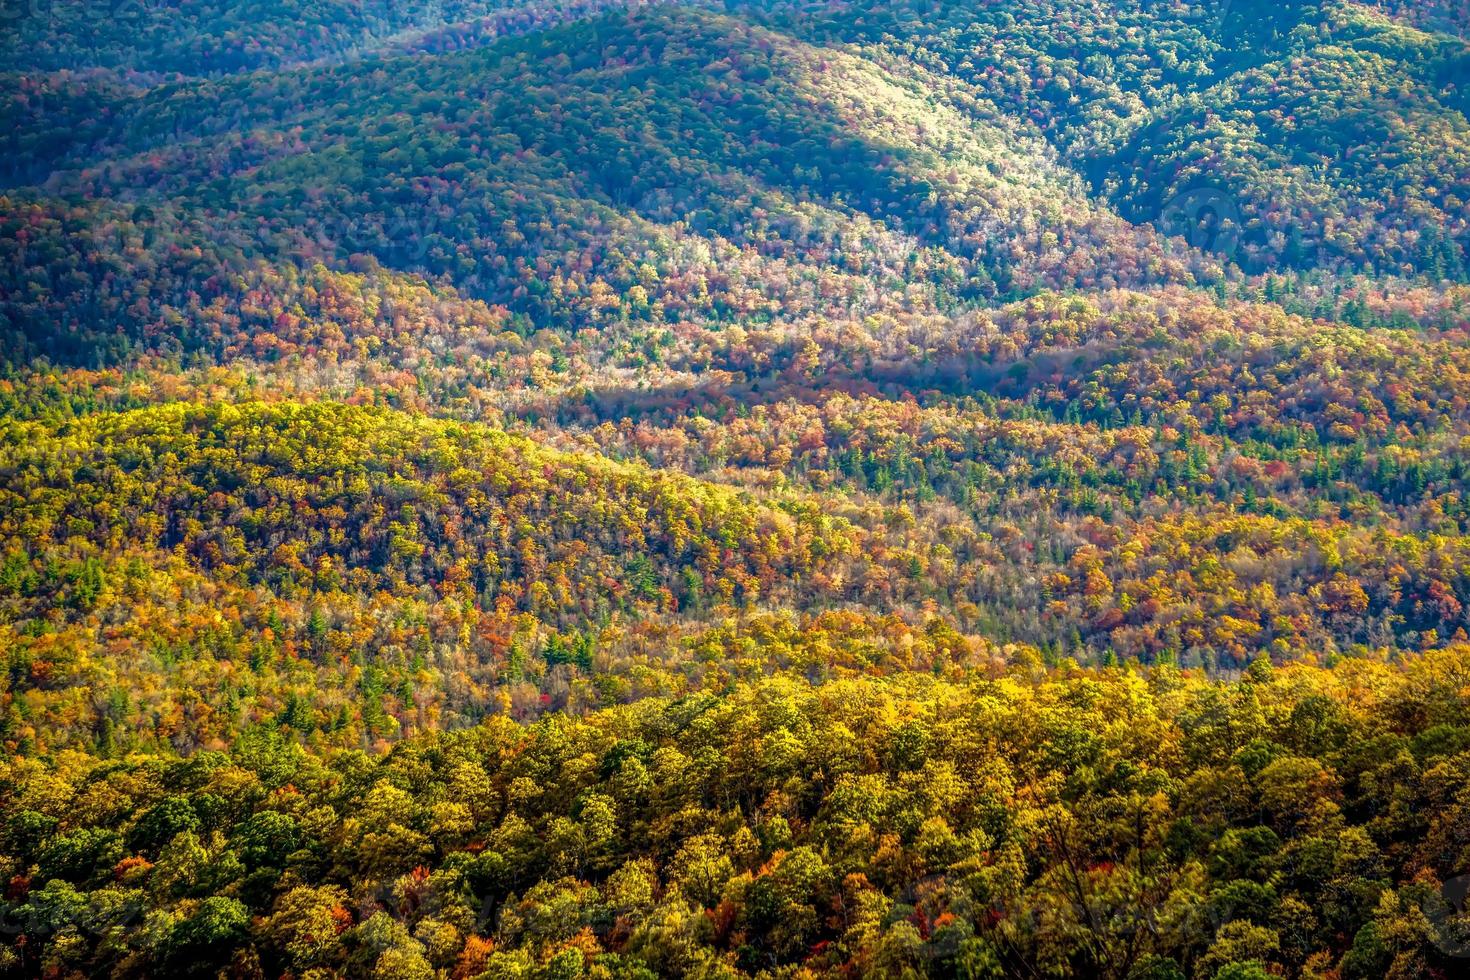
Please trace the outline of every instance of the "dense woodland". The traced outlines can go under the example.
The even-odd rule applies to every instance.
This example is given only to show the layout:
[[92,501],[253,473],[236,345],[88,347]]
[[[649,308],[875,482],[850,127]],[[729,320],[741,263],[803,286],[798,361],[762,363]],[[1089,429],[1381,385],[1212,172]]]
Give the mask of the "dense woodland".
[[1119,980],[1400,980],[1461,975],[1470,951],[1470,57],[1464,1],[857,0],[698,3],[0,0],[0,977],[415,978],[1115,978]]

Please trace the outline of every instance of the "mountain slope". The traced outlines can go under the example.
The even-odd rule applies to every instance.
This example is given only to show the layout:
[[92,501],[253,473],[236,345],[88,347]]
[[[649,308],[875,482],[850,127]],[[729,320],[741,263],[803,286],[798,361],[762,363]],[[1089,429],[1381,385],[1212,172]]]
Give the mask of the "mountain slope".
[[[119,102],[109,131],[89,134],[85,151],[94,161],[100,145],[112,159],[51,174],[45,193],[107,197],[178,214],[185,226],[162,223],[169,246],[212,251],[228,246],[278,262],[370,254],[391,267],[428,275],[553,327],[596,321],[627,305],[636,317],[721,319],[894,308],[936,309],[961,300],[1061,286],[1187,281],[1209,261],[1164,257],[1158,240],[1090,203],[1076,177],[1051,160],[1043,143],[1010,125],[979,122],[943,94],[938,81],[915,69],[900,77],[844,52],[816,49],[734,21],[688,11],[661,10],[576,24],[464,54],[174,88]],[[215,136],[211,111],[237,121]],[[353,105],[351,120],[325,107]]]
[[1326,0],[858,0],[827,4],[273,0],[39,3],[0,9],[0,882],[0,979],[177,976],[207,980],[1097,977],[1112,980],[1353,979],[1458,976],[1470,920],[1461,900],[1470,856],[1470,132],[1463,3]]
[[[66,720],[43,709],[54,693],[86,682],[88,646],[108,648],[112,683],[171,701],[190,696],[194,660],[250,662],[258,675],[283,658],[317,674],[321,694],[298,693],[304,709],[336,700],[364,668],[395,684],[418,684],[428,699],[459,716],[473,704],[451,679],[456,670],[474,675],[474,688],[525,672],[529,656],[568,631],[601,629],[612,620],[766,602],[808,605],[803,579],[857,566],[861,532],[795,498],[764,506],[722,487],[592,457],[557,453],[482,426],[435,422],[391,412],[335,405],[211,407],[173,405],[127,413],[90,415],[70,424],[16,423],[4,427],[0,532],[6,542],[0,606],[16,672],[6,698],[28,698],[36,736],[57,747],[97,732],[107,716],[127,741],[141,733],[132,718],[101,715]],[[224,715],[174,732],[180,747],[231,736],[241,719]],[[254,695],[231,696],[246,716],[263,708]]]

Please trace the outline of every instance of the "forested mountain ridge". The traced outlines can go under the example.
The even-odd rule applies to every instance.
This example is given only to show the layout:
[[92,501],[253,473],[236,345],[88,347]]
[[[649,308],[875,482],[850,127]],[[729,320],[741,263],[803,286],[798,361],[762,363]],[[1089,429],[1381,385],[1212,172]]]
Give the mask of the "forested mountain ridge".
[[1463,1],[924,0],[797,2],[0,0],[0,935],[0,977],[234,978],[1101,977],[1123,980],[1355,980],[1457,976],[1470,950],[1470,346],[1470,49]]
[[[458,289],[553,326],[596,320],[629,303],[637,317],[716,319],[860,311],[894,305],[924,309],[1043,286],[1191,281],[1186,261],[1165,255],[1157,238],[1088,203],[1081,181],[1048,158],[1043,144],[1007,123],[982,124],[947,101],[932,78],[899,79],[855,57],[816,49],[725,17],[661,9],[635,15],[613,15],[438,59],[392,60],[392,71],[370,65],[172,89],[121,111],[116,131],[147,148],[49,176],[49,192],[126,200],[157,215],[165,205],[188,224],[167,236],[212,254],[229,245],[286,261],[370,254],[391,267],[442,277]],[[179,139],[216,112],[241,122],[223,135]],[[353,104],[350,121],[324,106]],[[229,260],[206,253],[210,266]]]

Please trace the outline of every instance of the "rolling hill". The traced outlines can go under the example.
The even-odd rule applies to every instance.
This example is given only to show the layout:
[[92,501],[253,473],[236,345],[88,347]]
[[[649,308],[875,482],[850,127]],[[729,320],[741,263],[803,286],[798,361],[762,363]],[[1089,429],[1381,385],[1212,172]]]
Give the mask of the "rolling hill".
[[1456,899],[1470,862],[1470,62],[1464,3],[851,0],[724,3],[39,0],[0,13],[0,977],[1103,977],[1121,980],[1449,977],[1463,964],[1470,919]]

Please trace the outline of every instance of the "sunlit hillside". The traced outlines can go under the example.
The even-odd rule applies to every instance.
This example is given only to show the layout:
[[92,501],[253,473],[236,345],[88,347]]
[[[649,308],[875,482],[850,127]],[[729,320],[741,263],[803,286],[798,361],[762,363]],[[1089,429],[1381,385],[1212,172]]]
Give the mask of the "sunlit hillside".
[[801,2],[4,0],[0,34],[0,977],[411,978],[1110,978],[1114,980],[1401,980],[1460,976],[1470,951],[1470,47],[1466,4],[1295,0],[930,0]]

